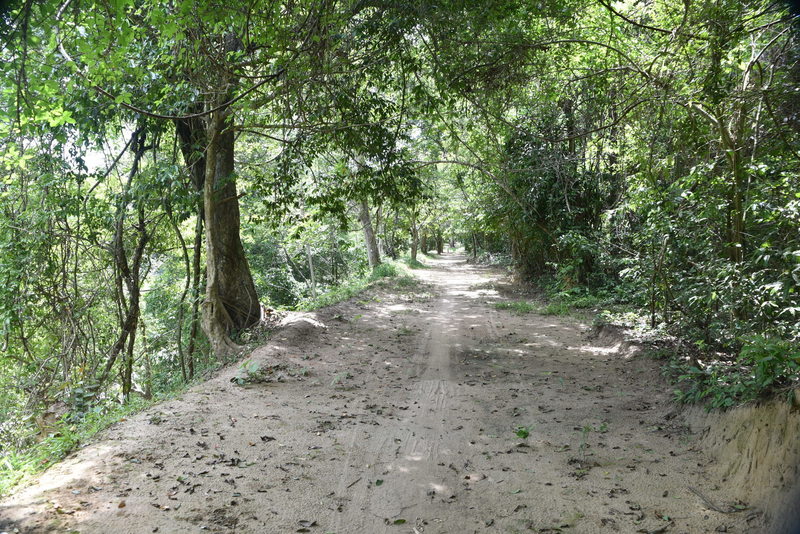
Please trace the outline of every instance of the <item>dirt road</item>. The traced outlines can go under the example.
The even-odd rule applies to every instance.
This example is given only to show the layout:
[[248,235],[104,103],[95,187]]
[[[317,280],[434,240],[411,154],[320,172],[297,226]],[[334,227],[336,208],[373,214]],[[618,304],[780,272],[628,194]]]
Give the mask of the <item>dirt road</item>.
[[[287,364],[283,380],[264,383],[235,365],[180,397],[114,426],[97,440],[48,472],[39,482],[0,504],[0,530],[25,532],[136,533],[344,533],[685,532],[759,532],[763,517],[731,500],[720,481],[706,479],[707,461],[670,400],[670,389],[659,376],[658,362],[642,357],[631,358],[617,345],[590,339],[587,326],[574,319],[497,311],[492,303],[506,299],[494,289],[498,273],[466,265],[461,257],[444,257],[417,273],[422,283],[381,287],[308,318],[298,317],[250,358],[254,362]],[[235,376],[257,383],[235,384]]]

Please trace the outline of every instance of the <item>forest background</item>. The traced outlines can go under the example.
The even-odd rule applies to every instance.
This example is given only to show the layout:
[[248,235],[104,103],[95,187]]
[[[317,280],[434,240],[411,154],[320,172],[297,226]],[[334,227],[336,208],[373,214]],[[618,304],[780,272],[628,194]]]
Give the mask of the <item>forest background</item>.
[[555,0],[417,1],[254,0],[240,3],[145,0],[11,2],[1,14],[0,168],[0,492],[57,459],[107,423],[168,395],[238,357],[242,346],[259,342],[264,314],[283,309],[312,309],[352,295],[374,279],[421,267],[419,255],[460,246],[475,261],[501,262],[546,291],[549,314],[583,308],[656,339],[671,339],[664,367],[680,385],[675,395],[720,409],[796,389],[800,370],[800,75],[797,18],[783,2],[726,0],[668,1]]

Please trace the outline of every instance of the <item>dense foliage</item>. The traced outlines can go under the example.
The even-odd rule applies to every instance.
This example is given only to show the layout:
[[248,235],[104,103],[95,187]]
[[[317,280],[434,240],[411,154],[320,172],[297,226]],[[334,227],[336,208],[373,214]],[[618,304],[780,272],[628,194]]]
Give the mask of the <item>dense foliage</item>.
[[0,116],[0,453],[9,456],[54,431],[57,419],[70,424],[94,421],[137,396],[155,399],[235,356],[266,308],[304,308],[330,301],[323,296],[364,278],[387,256],[416,265],[417,254],[462,245],[473,258],[507,254],[519,273],[575,304],[622,303],[655,327],[694,344],[687,360],[672,365],[688,385],[680,395],[724,407],[797,384],[800,360],[800,71],[797,21],[783,4],[759,0],[616,2],[597,0],[391,2],[255,1],[243,6],[184,0],[18,1],[0,15],[3,36]]

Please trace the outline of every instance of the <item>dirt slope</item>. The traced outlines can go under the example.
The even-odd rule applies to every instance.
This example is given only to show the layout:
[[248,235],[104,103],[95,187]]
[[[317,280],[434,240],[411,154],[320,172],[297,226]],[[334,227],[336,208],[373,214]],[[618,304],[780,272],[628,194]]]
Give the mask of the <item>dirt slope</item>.
[[418,272],[424,287],[378,288],[357,299],[306,318],[299,317],[252,357],[254,361],[287,363],[284,381],[238,385],[230,379],[243,372],[235,366],[178,398],[114,426],[97,441],[47,472],[39,482],[0,504],[0,530],[25,532],[136,533],[292,533],[649,532],[759,532],[765,527],[763,514],[733,501],[719,482],[707,477],[709,464],[669,400],[669,389],[659,378],[658,363],[641,357],[630,358],[616,345],[589,339],[587,326],[568,318],[510,314],[491,307],[500,297],[488,284],[496,273],[465,265],[462,257],[447,257]]

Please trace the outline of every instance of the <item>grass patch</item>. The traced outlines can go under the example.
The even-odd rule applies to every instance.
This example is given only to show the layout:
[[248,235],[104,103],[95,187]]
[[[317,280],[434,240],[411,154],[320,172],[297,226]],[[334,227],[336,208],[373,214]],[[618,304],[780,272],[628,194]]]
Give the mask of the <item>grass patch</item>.
[[383,278],[390,278],[400,276],[404,274],[402,266],[395,262],[385,262],[387,263],[382,263],[376,266],[368,276],[367,279],[370,282]]
[[525,301],[509,301],[505,302],[499,302],[494,304],[495,309],[500,310],[507,310],[514,314],[523,315],[538,311],[538,306],[533,303]]
[[297,310],[304,311],[311,311],[329,306],[350,299],[367,288],[369,282],[367,278],[359,278],[347,282],[333,289],[315,297],[303,299],[296,307]]
[[419,280],[411,276],[400,276],[394,279],[394,283],[396,287],[409,290],[418,288],[420,284]]
[[98,433],[113,424],[131,415],[141,411],[164,399],[163,397],[150,400],[134,397],[127,403],[113,406],[102,411],[88,412],[80,422],[70,424],[62,420],[47,437],[23,450],[17,451],[9,449],[0,453],[0,495],[6,495],[13,488],[58,462],[78,447],[86,443]]
[[431,267],[422,262],[416,259],[413,259],[409,256],[404,256],[399,260],[410,269],[427,269]]
[[[494,308],[501,310],[508,310],[515,314],[522,315],[530,313],[539,313],[546,316],[565,316],[582,312],[598,312],[604,308],[611,307],[615,302],[613,295],[607,291],[603,290],[591,291],[585,288],[577,287],[565,290],[558,288],[556,284],[541,279],[539,287],[544,291],[543,302],[514,301],[495,303]],[[476,286],[470,289],[482,289],[482,287]]]
[[[38,430],[31,425],[25,435],[25,439],[20,443],[0,442],[0,497],[9,494],[15,487],[26,483],[35,476],[62,460],[73,451],[85,445],[100,432],[114,424],[152,407],[157,404],[174,398],[183,393],[196,384],[206,381],[219,369],[228,364],[232,360],[219,360],[209,364],[197,366],[194,378],[187,383],[182,382],[179,375],[173,380],[160,381],[165,375],[154,375],[154,380],[160,383],[150,400],[134,394],[126,403],[109,400],[85,404],[82,410],[74,408],[49,428],[48,434],[36,442]],[[155,415],[152,420],[159,420],[161,416]]]
[[548,316],[563,316],[571,314],[571,307],[565,302],[556,300],[550,302],[544,306],[532,302],[524,301],[499,302],[494,304],[495,309],[502,310],[506,310],[516,315],[524,315],[532,313],[539,313]]
[[570,306],[566,302],[560,301],[554,301],[547,304],[540,312],[542,315],[553,316],[564,316],[569,315],[571,311]]
[[390,280],[400,287],[408,288],[415,287],[418,283],[406,266],[399,262],[388,261],[379,265],[368,274],[348,281],[316,297],[303,299],[296,307],[297,310],[306,311],[311,311],[336,304],[349,299],[364,291],[377,282]]

